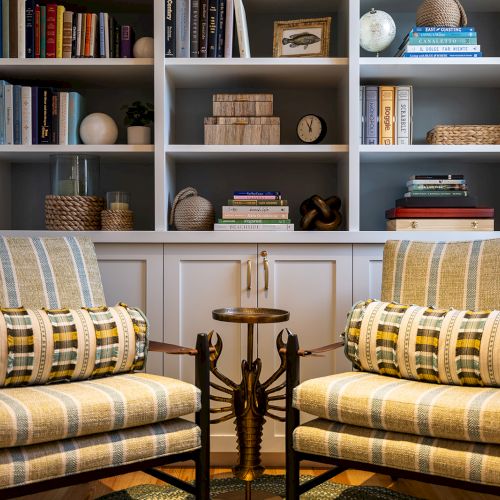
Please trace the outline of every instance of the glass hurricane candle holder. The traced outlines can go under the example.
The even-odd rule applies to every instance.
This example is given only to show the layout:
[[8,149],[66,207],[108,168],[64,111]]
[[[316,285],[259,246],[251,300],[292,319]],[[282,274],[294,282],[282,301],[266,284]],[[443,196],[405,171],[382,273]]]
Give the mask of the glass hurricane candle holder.
[[76,154],[57,154],[50,156],[51,182],[51,194],[61,196],[97,196],[99,193],[100,169],[100,156]]
[[113,211],[117,211],[130,210],[130,193],[119,191],[115,191],[106,193],[107,209]]

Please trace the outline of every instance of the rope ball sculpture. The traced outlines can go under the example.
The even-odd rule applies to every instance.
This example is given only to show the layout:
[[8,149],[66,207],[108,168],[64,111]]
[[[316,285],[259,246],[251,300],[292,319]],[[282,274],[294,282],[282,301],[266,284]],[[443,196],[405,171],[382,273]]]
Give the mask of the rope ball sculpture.
[[303,202],[300,207],[300,212],[302,216],[300,226],[304,230],[332,231],[338,229],[342,222],[342,216],[340,212],[341,200],[336,196],[332,196],[326,199],[323,198],[318,195],[314,195]]

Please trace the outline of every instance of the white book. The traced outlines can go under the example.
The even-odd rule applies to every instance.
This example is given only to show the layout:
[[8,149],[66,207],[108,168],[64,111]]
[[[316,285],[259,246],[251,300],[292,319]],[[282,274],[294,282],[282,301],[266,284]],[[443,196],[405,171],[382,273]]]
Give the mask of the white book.
[[81,42],[82,30],[82,21],[83,17],[82,13],[78,13],[77,16],[77,23],[76,44],[76,57],[81,57],[82,55],[82,46]]
[[396,129],[396,135],[395,142],[399,145],[407,145],[411,144],[411,101],[412,87],[408,86],[398,86],[396,89],[396,107],[395,111]]
[[243,4],[243,0],[234,0],[235,17],[239,49],[241,58],[251,58],[247,23],[245,9]]
[[214,231],[294,231],[294,224],[228,224],[214,223]]
[[59,140],[58,145],[68,145],[68,119],[69,97],[69,92],[59,92]]
[[190,0],[177,0],[176,5],[176,57],[186,58],[190,58]]
[[97,29],[97,14],[93,13],[94,14],[88,14],[92,16],[91,25],[90,47],[90,57],[95,57],[96,47]]
[[407,53],[434,53],[449,52],[453,53],[466,52],[470,53],[477,52],[481,51],[481,45],[409,45],[405,48]]
[[465,184],[465,179],[412,179],[414,180],[407,181],[406,185],[409,187],[414,185],[418,185],[437,184],[437,185],[444,184]]
[[14,145],[14,129],[13,122],[14,118],[13,113],[13,84],[5,84],[5,110],[6,132],[6,145]]
[[288,215],[289,211],[289,206],[222,206],[222,213],[232,215],[237,213],[241,213],[245,214],[249,213],[262,214],[283,214]]
[[22,120],[21,124],[22,128],[21,130],[22,134],[22,145],[32,145],[32,91],[31,87],[24,86],[21,88],[22,110]]
[[109,16],[108,12],[103,14],[104,20],[104,34],[105,52],[105,56],[106,58],[110,58],[110,49],[109,28]]
[[26,35],[25,20],[25,0],[17,0],[17,20],[18,26],[17,24],[18,44],[18,58],[26,58],[26,53],[25,46],[26,48],[25,39]]
[[234,0],[227,0],[226,5],[226,18],[225,31],[225,35],[224,58],[232,58],[233,43],[234,23]]
[[360,144],[364,144],[365,140],[364,136],[365,128],[366,105],[366,97],[365,99],[366,91],[366,86],[361,86],[360,89]]

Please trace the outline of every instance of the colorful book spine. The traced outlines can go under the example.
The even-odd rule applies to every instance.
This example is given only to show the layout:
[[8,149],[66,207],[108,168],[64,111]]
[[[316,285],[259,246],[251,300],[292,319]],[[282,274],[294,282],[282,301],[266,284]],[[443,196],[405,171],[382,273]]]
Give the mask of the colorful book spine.
[[230,206],[241,206],[245,207],[252,206],[271,206],[269,207],[278,206],[288,206],[288,200],[256,200],[252,199],[244,200],[237,200],[231,199],[226,203]]
[[198,58],[199,42],[199,0],[191,0],[190,13],[190,58]]
[[7,59],[10,55],[10,19],[9,14],[10,0],[2,0],[0,7],[2,13],[1,18],[2,16],[1,24],[2,52],[0,56]]
[[218,224],[290,224],[291,220],[287,218],[279,218],[273,219],[267,218],[261,217],[263,218],[259,218],[254,218],[245,219],[241,218],[231,218],[233,219],[226,218],[218,219]]
[[472,33],[476,32],[475,27],[414,27],[411,32],[420,33],[455,33],[453,34],[460,33]]
[[77,17],[77,25],[76,30],[77,28],[76,39],[76,51],[75,56],[77,57],[81,57],[82,55],[82,36],[83,18],[83,14],[78,12]]
[[50,144],[52,135],[52,92],[50,88],[39,88],[38,91],[38,132],[38,144]]
[[395,102],[395,87],[391,86],[381,86],[379,89],[379,95],[380,103],[379,101],[380,123],[380,138],[379,143],[383,145],[394,145],[395,139],[394,114]]
[[84,54],[83,52],[84,57],[90,57],[91,32],[92,28],[92,15],[88,13],[87,12],[84,16],[85,25],[84,30]]
[[105,24],[104,13],[100,11],[99,16],[99,57],[101,58],[105,58],[106,56],[106,50],[105,29]]
[[6,137],[5,144],[10,145],[14,145],[14,127],[13,123],[14,119],[13,110],[14,102],[13,89],[14,85],[6,83],[5,88],[5,135]]
[[57,5],[56,16],[56,58],[63,58],[63,33],[64,17],[65,7],[61,5]]
[[44,5],[40,5],[40,58],[46,58],[47,56],[46,52],[47,18],[47,7]]
[[79,131],[80,124],[83,117],[83,100],[81,94],[73,91],[69,92],[68,107],[68,145],[75,145],[80,144],[80,140]]
[[25,42],[26,58],[34,58],[35,56],[35,4],[34,0],[26,0],[25,7]]
[[58,133],[58,145],[68,145],[68,130],[69,96],[69,92],[59,92],[59,112],[58,116],[59,120]]
[[398,86],[396,89],[396,107],[395,111],[396,127],[395,125],[396,133],[396,144],[401,145],[408,145],[412,143],[412,86]]
[[360,144],[365,144],[365,128],[366,106],[366,86],[360,86],[360,103],[359,101],[360,115],[359,119],[360,127]]
[[22,89],[21,85],[14,85],[13,88],[13,143],[16,145],[22,145],[22,94],[21,96]]
[[217,19],[219,0],[209,0],[208,11],[208,49],[207,56],[210,58],[215,58],[217,55]]
[[31,144],[38,144],[38,116],[39,118],[38,109],[38,87],[34,86],[35,87],[31,87],[31,129],[32,135],[31,140]]
[[224,58],[225,44],[225,35],[226,13],[226,0],[219,0],[219,3],[217,17],[217,40],[216,57],[220,58]]
[[132,58],[133,34],[133,28],[129,25],[121,25],[120,46],[120,58]]
[[467,196],[469,192],[465,191],[436,191],[433,190],[429,191],[407,192],[403,196],[405,197],[444,197],[448,196],[453,197]]
[[464,184],[416,184],[414,185],[409,185],[407,188],[409,192],[420,191],[454,191],[458,190],[463,191],[467,190],[467,186]]
[[40,5],[37,4],[35,7],[34,22],[34,39],[35,49],[34,58],[40,58],[41,54],[41,45],[40,47],[41,39],[41,31],[40,20],[41,14]]
[[176,4],[175,0],[166,0],[165,9],[165,57],[176,57]]
[[[11,18],[11,27],[17,26],[17,53],[14,57],[22,58],[26,58],[26,35],[25,37],[26,26],[25,9],[26,5],[25,0],[15,0],[11,6],[11,13],[14,9],[12,8],[17,2],[17,18],[13,23]],[[11,30],[15,33],[16,31],[15,29]]]
[[177,0],[176,5],[176,57],[183,58],[189,58],[190,52],[190,0]]
[[109,15],[108,13],[104,13],[104,39],[105,49],[104,53],[106,58],[110,58],[111,47],[109,25],[110,27],[109,20]]
[[0,145],[6,145],[6,119],[5,112],[6,108],[5,97],[5,88],[8,83],[4,80],[0,80]]
[[408,53],[408,52],[402,55],[406,58],[423,57],[431,58],[442,57],[447,57],[451,58],[460,57],[475,58],[482,57],[482,52],[477,52],[471,53],[467,52],[455,53],[435,53],[431,52],[421,53]]
[[277,191],[236,191],[234,192],[233,193],[234,197],[241,196],[256,196],[254,197],[263,196],[270,196],[281,197],[281,192]]
[[93,13],[91,15],[90,13],[91,19],[91,24],[90,47],[90,57],[92,58],[96,57],[98,42],[98,18],[97,14]]
[[205,58],[208,54],[208,16],[209,0],[200,0],[199,21],[199,57]]
[[32,145],[32,100],[31,87],[23,86],[21,90],[22,109],[21,118],[21,143],[24,145]]
[[289,206],[249,206],[222,206],[222,212],[223,216],[236,216],[236,214],[245,216],[242,218],[251,218],[249,217],[245,217],[249,214],[258,215],[259,217],[264,214],[275,215],[279,215],[281,219],[283,215],[288,215],[289,211]]
[[65,11],[63,14],[63,34],[62,57],[65,58],[72,58],[72,42],[73,20],[73,15],[74,15],[72,11]]
[[225,224],[218,223],[214,224],[214,231],[294,231],[294,224],[261,224],[257,223],[243,224],[239,223],[235,224]]
[[121,45],[121,27],[116,21],[114,24],[113,40],[115,57],[116,58],[120,57]]
[[59,97],[58,92],[53,92],[51,102],[51,121],[52,125],[51,130],[51,137],[50,144],[58,144],[59,136]]
[[477,37],[410,37],[407,41],[409,46],[418,45],[476,45],[478,41]]
[[110,58],[113,58],[118,57],[118,54],[115,54],[114,33],[114,31],[116,23],[115,19],[110,15],[108,17],[109,40],[109,48]]
[[56,58],[56,48],[57,26],[57,4],[47,4],[46,21],[46,58]]
[[465,185],[465,179],[415,179],[407,182],[406,186],[421,185],[456,185],[460,184],[461,185]]
[[481,45],[416,45],[409,45],[406,49],[407,54],[408,53],[435,52],[436,53],[445,52],[449,53],[460,52],[481,52]]
[[73,58],[77,57],[77,26],[78,20],[77,13],[74,13],[72,17],[71,38],[71,57],[74,57]]
[[237,32],[239,50],[240,54],[240,58],[251,58],[247,21],[246,20],[246,14],[243,2],[242,0],[234,0],[235,20]]
[[377,86],[366,86],[365,95],[366,102],[365,109],[366,107],[365,130],[365,144],[371,145],[375,145],[379,144],[379,126],[378,122],[379,110],[379,90]]
[[234,32],[234,0],[226,0],[226,10],[225,8],[226,15],[226,19],[224,41],[224,57],[228,58],[232,57],[233,44]]
[[409,180],[413,181],[418,180],[465,180],[465,176],[462,174],[421,174],[419,175],[414,175],[410,176]]

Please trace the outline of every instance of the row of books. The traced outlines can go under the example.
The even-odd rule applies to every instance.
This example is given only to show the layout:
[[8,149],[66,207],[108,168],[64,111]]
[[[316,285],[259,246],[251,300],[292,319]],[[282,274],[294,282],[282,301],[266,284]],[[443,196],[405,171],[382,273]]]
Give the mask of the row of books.
[[385,145],[407,145],[412,144],[413,136],[413,86],[378,86],[368,85],[360,88],[360,121],[361,125],[360,138],[361,144],[374,145],[378,144]]
[[20,58],[128,58],[132,57],[134,34],[133,28],[129,25],[120,26],[112,16],[106,12],[90,13],[66,10],[65,6],[51,3],[46,5],[35,3],[35,0],[0,0],[0,56],[5,58],[9,57]]
[[246,25],[246,19],[242,0],[165,0],[165,57],[196,58],[213,58],[232,57],[234,25],[238,25],[238,37],[241,57],[249,57],[248,31]]
[[70,91],[60,91],[47,87],[34,87],[14,85],[0,79],[0,145],[16,145],[47,144],[74,145],[80,143],[79,128],[83,112],[83,98],[78,92]]
[[228,204],[222,207],[222,216],[214,226],[214,231],[294,231],[294,226],[289,217],[289,208],[287,200],[283,199],[281,193],[276,191],[235,191],[232,199],[228,200]]
[[478,43],[476,28],[470,27],[453,28],[437,27],[414,27],[406,36],[398,50],[395,57],[404,57],[408,58],[421,57],[482,57],[481,47]]
[[407,191],[402,199],[396,200],[396,207],[386,211],[387,230],[439,230],[443,231],[464,230],[475,230],[490,231],[494,230],[494,209],[487,207],[478,207],[476,198],[468,196],[468,186],[463,174],[446,174],[444,175],[416,175],[411,177],[407,184]]

